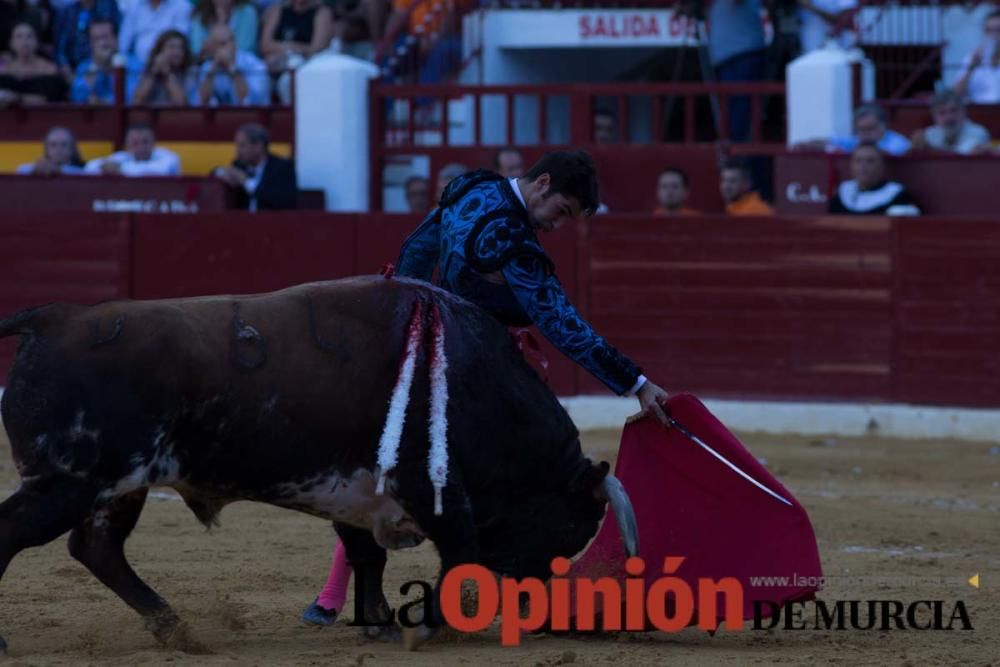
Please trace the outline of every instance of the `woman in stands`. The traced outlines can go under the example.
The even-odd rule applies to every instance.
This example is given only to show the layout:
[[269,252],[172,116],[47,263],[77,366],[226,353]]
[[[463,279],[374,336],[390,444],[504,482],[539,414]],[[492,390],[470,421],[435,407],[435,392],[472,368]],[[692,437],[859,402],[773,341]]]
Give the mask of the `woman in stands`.
[[197,95],[197,81],[192,65],[192,57],[187,38],[184,34],[176,30],[167,30],[158,37],[152,49],[142,77],[136,87],[132,102],[138,104],[186,105]]
[[829,203],[829,212],[835,214],[860,215],[919,215],[920,211],[910,193],[899,183],[888,180],[885,175],[886,170],[884,156],[874,143],[862,143],[853,152],[851,158],[851,171],[853,178],[840,183],[834,196]]
[[39,104],[49,102],[66,101],[69,84],[59,73],[57,66],[52,62],[38,55],[39,41],[34,27],[25,21],[15,25],[12,31],[9,46],[9,52],[0,56],[0,107]]
[[265,14],[261,34],[260,50],[271,72],[279,72],[296,67],[310,57],[328,47],[332,37],[332,17],[331,10],[317,0],[291,0],[270,7]]
[[200,62],[210,57],[213,51],[207,43],[209,34],[214,26],[218,24],[227,25],[232,29],[238,50],[254,54],[258,53],[258,16],[256,7],[248,0],[201,0],[193,11],[191,26],[188,34],[190,48]]
[[21,165],[16,170],[17,174],[45,175],[50,176],[61,174],[82,174],[84,165],[74,136],[69,129],[61,127],[54,127],[45,135],[43,156],[34,162]]

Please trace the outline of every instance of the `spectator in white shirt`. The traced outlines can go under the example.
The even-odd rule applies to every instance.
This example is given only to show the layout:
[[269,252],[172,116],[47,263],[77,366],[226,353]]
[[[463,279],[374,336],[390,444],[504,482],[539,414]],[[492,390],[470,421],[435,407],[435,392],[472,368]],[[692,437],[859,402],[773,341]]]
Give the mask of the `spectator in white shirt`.
[[119,33],[119,44],[123,54],[135,54],[143,63],[147,60],[155,42],[161,33],[173,29],[185,34],[189,31],[192,5],[188,0],[136,0],[125,13]]
[[267,105],[270,101],[270,81],[266,66],[262,61],[247,51],[237,49],[234,32],[227,24],[216,24],[211,30],[203,52],[208,53],[208,60],[200,67],[197,94],[190,102],[195,105],[229,106],[252,105]]
[[85,172],[91,174],[120,175],[132,177],[151,176],[175,176],[180,174],[180,161],[178,156],[169,150],[155,146],[155,136],[151,127],[144,124],[134,124],[129,127],[125,136],[125,150],[114,153],[109,156],[92,160],[86,164]]
[[993,104],[1000,103],[1000,10],[989,13],[984,22],[984,40],[980,46],[967,57],[963,65],[962,75],[956,83],[954,88],[956,93],[975,104]]
[[933,150],[963,154],[970,154],[990,151],[990,134],[984,127],[973,122],[967,118],[963,102],[960,96],[952,90],[946,90],[936,95],[931,102],[931,111],[935,125],[918,131],[912,137],[912,148],[916,150]]

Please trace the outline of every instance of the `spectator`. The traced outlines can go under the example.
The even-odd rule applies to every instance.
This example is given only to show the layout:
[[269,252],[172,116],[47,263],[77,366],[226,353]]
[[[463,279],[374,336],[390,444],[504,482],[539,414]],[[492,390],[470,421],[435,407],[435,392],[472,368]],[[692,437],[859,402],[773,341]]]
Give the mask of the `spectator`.
[[9,54],[0,55],[0,108],[17,104],[28,105],[59,101],[65,101],[68,87],[66,81],[59,73],[55,64],[38,55],[38,41],[35,29],[30,23],[22,22],[15,26],[10,39]]
[[461,63],[461,19],[465,10],[471,8],[472,3],[468,0],[454,0],[446,4],[432,0],[392,0],[392,12],[385,34],[398,34],[397,47],[409,48],[405,41],[410,36],[416,41],[416,52],[408,55],[422,61],[418,74],[418,83],[438,83],[456,66]]
[[258,16],[256,7],[247,0],[201,0],[193,12],[191,26],[188,36],[191,50],[200,63],[212,55],[207,39],[213,27],[220,25],[229,26],[234,34],[237,50],[255,55],[258,51]]
[[386,0],[328,0],[332,11],[331,27],[333,40],[330,47],[337,52],[341,51],[343,44],[365,41],[376,43],[383,38],[389,4]]
[[197,80],[192,71],[192,59],[187,40],[183,34],[175,30],[168,30],[160,35],[157,39],[133,96],[133,102],[137,104],[156,104],[185,105],[197,96]]
[[829,203],[829,212],[835,214],[864,215],[919,215],[920,211],[911,196],[901,184],[887,180],[885,176],[885,161],[882,153],[874,143],[867,142],[860,145],[853,152],[850,164],[852,179],[840,183],[834,196]]
[[16,173],[50,176],[60,174],[82,174],[84,164],[81,158],[75,138],[68,129],[61,127],[54,127],[45,135],[43,156],[33,163],[23,164],[17,168]]
[[191,102],[195,104],[216,106],[265,105],[270,102],[270,82],[266,67],[262,61],[249,52],[237,49],[234,32],[227,24],[216,24],[210,31],[206,46],[209,50],[209,60],[200,67],[197,97]]
[[55,62],[66,73],[74,72],[80,64],[91,57],[92,37],[89,29],[94,22],[108,22],[116,32],[121,24],[121,15],[117,0],[77,0],[57,13],[55,23],[54,37],[55,41]]
[[[89,26],[90,55],[78,64],[71,87],[70,98],[72,102],[83,104],[110,104],[114,102],[115,94],[115,60],[118,48],[114,24],[110,20],[100,19],[92,19]],[[133,55],[128,55],[123,63],[125,80],[125,100],[132,100],[139,73],[142,69],[138,59]]]
[[451,180],[469,171],[467,167],[458,163],[449,163],[440,170],[437,177],[435,196],[435,202],[439,201],[445,189]]
[[860,143],[875,143],[882,152],[893,155],[900,155],[906,153],[910,148],[910,141],[902,135],[888,128],[887,118],[884,110],[878,105],[873,103],[859,105],[855,110],[853,116],[854,136],[835,138],[830,142],[830,147],[846,152],[852,152]]
[[698,212],[686,206],[689,195],[689,178],[683,170],[675,167],[670,167],[661,172],[658,178],[656,196],[658,205],[653,213],[657,215],[689,215],[696,214]]
[[298,188],[295,167],[291,161],[275,156],[269,152],[269,135],[265,128],[256,124],[245,124],[237,131],[235,139],[236,157],[231,166],[215,168],[213,175],[238,190],[240,197],[240,207],[251,211],[293,209],[297,207]]
[[616,119],[614,115],[611,111],[599,108],[594,111],[592,118],[592,123],[593,141],[598,144],[606,144],[618,142],[618,132]]
[[37,34],[41,34],[45,23],[45,18],[40,10],[29,0],[0,0],[0,49],[5,48],[10,42],[14,28],[18,23],[28,23],[34,28]]
[[801,28],[803,21],[801,15],[801,0],[762,0],[773,27],[773,36],[766,55],[767,65],[764,75],[764,80],[784,80],[784,73],[788,63],[801,55],[803,38]]
[[[766,52],[764,34],[761,18],[761,0],[713,0],[708,9],[709,34],[708,39],[709,60],[717,72],[718,80],[725,82],[739,82],[758,81],[763,78],[766,64]],[[734,142],[742,142],[749,139],[751,118],[749,96],[734,96],[729,99],[729,139]]]
[[270,71],[279,72],[296,67],[310,57],[328,47],[332,37],[331,9],[315,0],[290,0],[286,3],[272,6],[265,14],[261,36],[260,49]]
[[522,155],[516,148],[510,147],[505,147],[498,151],[494,157],[494,170],[502,176],[506,178],[519,178],[523,176],[524,168],[524,163]]
[[963,154],[986,152],[991,149],[989,132],[982,126],[972,122],[966,116],[964,104],[960,96],[952,90],[946,90],[934,96],[930,104],[934,125],[925,129],[917,131],[912,138],[912,148],[918,150],[935,150]]
[[162,34],[168,31],[175,31],[186,35],[190,27],[190,19],[192,4],[187,0],[135,0],[123,18],[119,38],[120,46],[124,54],[135,54],[143,64],[147,64],[154,48]]
[[177,155],[170,150],[155,146],[155,136],[151,127],[144,124],[133,124],[127,129],[125,137],[125,150],[116,152],[111,155],[89,161],[85,167],[85,172],[89,174],[121,175],[129,177],[158,176],[175,176],[180,174],[180,161]]
[[731,160],[722,164],[720,183],[720,192],[725,203],[725,212],[730,215],[773,215],[774,211],[759,195],[752,187],[752,181],[750,169],[745,163],[739,161]]
[[409,212],[423,214],[429,211],[432,207],[430,199],[430,184],[427,178],[420,176],[412,176],[406,180],[404,185],[405,195]]
[[802,52],[807,53],[822,47],[833,36],[842,48],[851,48],[857,40],[854,32],[848,29],[855,10],[858,5],[857,0],[799,0],[799,11],[800,25],[799,38]]
[[957,94],[974,104],[993,104],[1000,103],[1000,10],[996,10],[987,15],[983,25],[984,41],[965,60],[962,67],[962,74],[953,88]]

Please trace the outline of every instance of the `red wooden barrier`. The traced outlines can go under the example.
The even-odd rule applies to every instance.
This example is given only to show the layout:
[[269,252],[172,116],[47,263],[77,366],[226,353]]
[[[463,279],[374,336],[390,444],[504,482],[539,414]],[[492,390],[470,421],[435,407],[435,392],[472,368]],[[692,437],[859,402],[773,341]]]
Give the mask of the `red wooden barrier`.
[[247,107],[220,107],[125,106],[62,104],[50,104],[37,106],[0,109],[0,124],[3,140],[38,141],[55,125],[70,128],[78,140],[109,140],[119,144],[123,139],[124,130],[129,124],[139,122],[151,124],[160,141],[232,141],[237,128],[244,123],[257,122],[268,128],[273,142],[294,142],[294,115],[291,107],[275,106]]
[[125,213],[130,212],[159,212],[181,214],[215,212],[236,207],[233,190],[216,178],[162,177],[134,178],[118,176],[80,175],[60,175],[56,177],[28,175],[0,175],[0,201],[4,202],[5,212],[20,211],[72,212],[76,215],[91,212]]
[[[596,328],[671,390],[689,389],[705,395],[757,398],[898,401],[933,404],[1000,407],[1000,364],[994,352],[1000,329],[1000,223],[956,219],[804,218],[775,219],[706,217],[675,219],[605,216],[543,238],[571,299]],[[247,293],[275,289],[300,282],[373,272],[396,257],[401,241],[418,222],[410,217],[309,214],[248,214],[231,212],[209,216],[113,215],[80,214],[67,221],[64,215],[10,213],[0,223],[0,310],[4,315],[20,308],[56,300],[87,303],[113,298],[154,298],[216,293]],[[602,390],[594,381],[547,346],[554,389],[561,395]],[[0,367],[6,368],[14,346],[6,339],[0,347]]]
[[[23,308],[58,301],[92,303],[112,299],[127,298],[130,294],[130,242],[131,224],[127,215],[100,215],[84,212],[73,216],[5,213],[0,225],[0,318]],[[15,339],[0,339],[0,368],[5,376],[15,348]]]
[[712,395],[768,395],[789,398],[887,398],[890,389],[891,277],[889,222],[885,217],[865,220],[696,218],[630,222],[596,219],[590,223],[589,284],[589,316],[594,326],[633,358],[644,362],[649,374],[673,389],[687,389]]
[[294,214],[229,212],[192,222],[190,218],[179,218],[172,216],[135,216],[133,223],[133,297],[142,299],[179,297],[221,293],[242,294],[270,291],[301,283],[354,275],[354,217],[301,212]]
[[996,353],[1000,338],[1000,225],[995,221],[950,221],[911,219],[895,224],[895,270],[894,328],[896,335],[893,362],[895,393],[899,400],[916,403],[957,403],[974,406],[1000,406],[1000,356]]

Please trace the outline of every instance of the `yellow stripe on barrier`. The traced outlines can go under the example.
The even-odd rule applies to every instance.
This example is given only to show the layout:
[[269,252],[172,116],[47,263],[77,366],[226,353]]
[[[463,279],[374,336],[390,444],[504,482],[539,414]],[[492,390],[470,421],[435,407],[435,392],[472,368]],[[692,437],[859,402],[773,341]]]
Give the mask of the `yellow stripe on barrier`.
[[[164,141],[157,144],[177,153],[181,161],[182,175],[199,176],[208,175],[214,167],[230,164],[234,158],[234,145],[230,142],[176,142]],[[38,160],[43,153],[43,142],[21,141],[0,142],[0,174],[14,174],[18,166]],[[84,161],[110,154],[114,147],[111,141],[80,141],[79,146]],[[271,152],[282,157],[291,157],[291,143],[273,143],[270,148]]]

